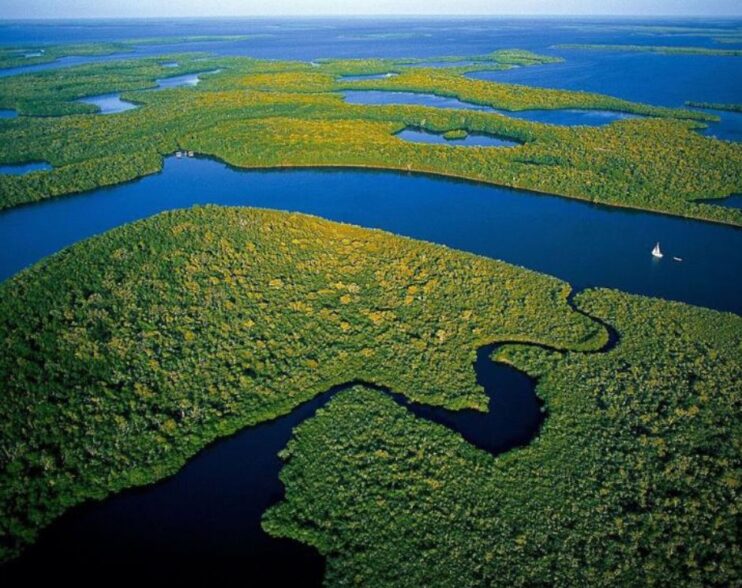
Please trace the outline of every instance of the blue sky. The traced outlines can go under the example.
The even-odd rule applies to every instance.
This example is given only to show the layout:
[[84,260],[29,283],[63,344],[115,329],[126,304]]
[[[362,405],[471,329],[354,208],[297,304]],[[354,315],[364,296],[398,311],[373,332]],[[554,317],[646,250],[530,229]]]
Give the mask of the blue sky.
[[429,14],[452,15],[515,15],[550,14],[573,15],[633,15],[642,16],[659,15],[742,16],[742,0],[296,0],[292,1],[284,0],[0,0],[0,18],[148,17],[177,16],[266,16],[289,15],[313,16],[318,15],[416,15]]

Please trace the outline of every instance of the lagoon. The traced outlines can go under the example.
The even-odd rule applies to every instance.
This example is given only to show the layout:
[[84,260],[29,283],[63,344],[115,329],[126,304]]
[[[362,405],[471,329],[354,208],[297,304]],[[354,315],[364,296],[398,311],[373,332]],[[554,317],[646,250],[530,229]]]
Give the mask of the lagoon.
[[447,139],[443,134],[430,132],[424,130],[408,128],[396,134],[396,137],[406,141],[419,143],[436,144],[455,146],[480,147],[512,147],[521,144],[516,141],[510,140],[492,135],[473,133],[468,133],[466,137],[459,139]]
[[111,93],[102,95],[92,96],[80,99],[79,102],[98,106],[100,110],[98,114],[105,115],[123,112],[134,109],[138,107],[136,104],[122,100],[119,93]]

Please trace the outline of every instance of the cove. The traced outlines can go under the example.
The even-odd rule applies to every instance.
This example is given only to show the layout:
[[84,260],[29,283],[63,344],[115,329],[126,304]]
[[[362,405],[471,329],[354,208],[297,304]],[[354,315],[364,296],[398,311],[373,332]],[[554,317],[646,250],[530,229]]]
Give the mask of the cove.
[[[473,79],[526,85],[536,87],[595,92],[647,104],[686,109],[685,101],[733,103],[739,102],[739,82],[742,63],[739,58],[701,55],[669,55],[613,51],[557,50],[558,55],[564,58],[565,62],[495,71],[477,71],[464,74]],[[710,124],[701,134],[725,140],[742,141],[742,113],[725,111],[705,110],[720,117],[720,122]]]
[[[311,547],[288,540],[271,538],[259,527],[264,510],[282,498],[283,488],[278,476],[283,464],[276,454],[287,445],[294,427],[311,417],[337,393],[363,382],[351,382],[333,387],[284,416],[243,430],[230,437],[219,440],[197,454],[176,475],[149,486],[127,490],[97,503],[86,503],[72,509],[40,533],[39,540],[15,560],[0,568],[0,580],[17,581],[43,577],[52,566],[57,577],[92,581],[115,569],[117,577],[157,579],[189,578],[208,569],[209,579],[243,574],[254,585],[284,585],[321,586],[324,560]],[[478,381],[490,398],[489,412],[453,411],[411,403],[405,397],[375,385],[369,386],[388,395],[417,416],[456,430],[469,442],[494,454],[528,443],[538,431],[545,417],[534,391],[535,382],[513,368],[488,359],[497,345],[488,345],[479,349],[474,367]]]
[[156,81],[157,85],[157,89],[164,89],[182,87],[192,87],[198,85],[201,81],[200,76],[207,74],[215,74],[222,70],[217,69],[205,72],[193,73],[158,79]]
[[427,106],[442,108],[450,108],[485,111],[492,111],[492,107],[461,101],[457,99],[430,94],[412,92],[377,90],[348,90],[342,92],[346,102],[353,104],[373,105],[397,104]]
[[509,111],[459,100],[458,99],[423,93],[379,90],[348,90],[343,92],[346,102],[353,104],[373,105],[394,104],[415,105],[442,108],[451,108],[492,112],[514,118],[549,124],[571,126],[577,125],[600,126],[619,120],[638,117],[636,115],[614,111],[583,109],[569,109]]
[[111,93],[83,98],[77,101],[98,106],[100,110],[98,114],[105,115],[118,113],[134,109],[138,107],[136,104],[122,100],[119,93]]
[[735,194],[726,198],[718,199],[708,199],[700,201],[709,204],[726,207],[742,209],[742,194]]
[[[0,279],[5,279],[25,267],[73,243],[115,227],[166,210],[202,204],[240,205],[297,211],[442,244],[526,267],[567,280],[576,290],[598,285],[742,314],[742,229],[644,212],[612,208],[569,199],[432,176],[356,169],[239,170],[208,158],[166,158],[162,172],[129,183],[7,210],[0,213]],[[665,257],[658,261],[649,254],[656,241],[660,241]],[[673,262],[672,256],[682,257],[684,262]]]

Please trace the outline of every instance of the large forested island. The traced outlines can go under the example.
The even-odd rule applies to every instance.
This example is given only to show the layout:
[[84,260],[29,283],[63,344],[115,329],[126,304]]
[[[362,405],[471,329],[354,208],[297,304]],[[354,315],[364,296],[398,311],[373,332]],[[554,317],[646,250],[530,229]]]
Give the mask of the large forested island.
[[[324,583],[331,586],[733,586],[742,581],[739,528],[742,319],[738,314],[598,287],[575,291],[567,282],[523,267],[432,243],[302,214],[248,207],[203,206],[164,212],[73,244],[0,282],[0,572],[12,570],[55,521],[81,506],[175,476],[195,455],[221,438],[280,419],[312,401],[318,409],[297,425],[281,453],[284,496],[262,514],[262,528],[269,536],[302,542],[325,558]],[[445,176],[710,223],[735,235],[742,225],[742,208],[719,204],[742,189],[742,145],[702,134],[728,106],[689,100],[687,108],[656,106],[596,93],[477,79],[476,73],[554,66],[561,58],[516,49],[445,57],[276,60],[193,52],[130,58],[133,48],[163,43],[155,38],[106,43],[11,47],[0,49],[0,70],[30,65],[45,66],[72,55],[121,58],[0,77],[0,109],[14,114],[0,119],[0,170],[45,163],[27,173],[0,173],[0,217],[156,174],[166,158],[210,157],[240,168],[369,168]],[[541,403],[542,421],[528,439],[497,447],[457,424],[486,415],[500,390],[484,385],[483,366],[494,362],[527,375]],[[518,113],[561,110],[609,113],[618,120],[599,126],[545,124]],[[451,109],[416,103],[356,103],[357,93],[453,100]],[[113,95],[122,112],[107,113],[89,97]],[[169,39],[169,44],[218,42],[205,35]],[[470,136],[503,142],[501,146],[463,146]],[[434,138],[429,142],[405,141],[407,131]]]

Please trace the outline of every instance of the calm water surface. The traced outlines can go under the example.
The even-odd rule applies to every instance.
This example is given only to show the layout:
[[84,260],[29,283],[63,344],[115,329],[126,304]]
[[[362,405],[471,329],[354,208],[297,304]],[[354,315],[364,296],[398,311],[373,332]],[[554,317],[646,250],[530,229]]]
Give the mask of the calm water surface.
[[637,117],[633,115],[614,111],[572,109],[509,111],[493,108],[489,106],[466,102],[453,98],[423,93],[396,91],[364,90],[349,90],[341,92],[348,103],[370,105],[395,104],[416,105],[442,108],[461,109],[494,112],[510,117],[550,124],[600,126],[619,120]]
[[507,147],[518,146],[518,142],[490,135],[474,133],[469,133],[464,139],[448,139],[439,133],[434,133],[417,129],[408,128],[396,134],[397,137],[406,141],[412,142],[432,144],[439,144],[451,146]]
[[[742,313],[742,231],[735,228],[641,212],[622,210],[551,196],[533,194],[462,181],[390,172],[309,170],[240,171],[211,159],[168,157],[162,173],[119,186],[21,207],[0,213],[0,277],[7,277],[24,267],[79,240],[161,211],[206,203],[262,207],[305,212],[333,220],[382,229],[503,260],[563,278],[579,289],[592,286],[602,286]],[[667,256],[658,263],[649,251],[658,240]],[[684,258],[682,264],[671,261],[672,255]]]
[[121,99],[118,93],[107,94],[87,97],[79,100],[81,102],[94,105],[100,108],[99,114],[104,115],[119,113],[137,108],[138,105]]
[[52,166],[46,162],[29,162],[27,163],[12,165],[0,165],[0,174],[15,175],[22,175],[36,171],[47,171],[52,169]]

